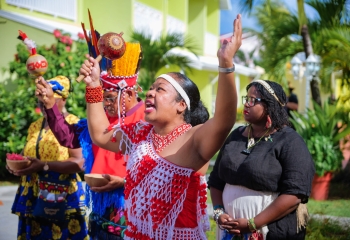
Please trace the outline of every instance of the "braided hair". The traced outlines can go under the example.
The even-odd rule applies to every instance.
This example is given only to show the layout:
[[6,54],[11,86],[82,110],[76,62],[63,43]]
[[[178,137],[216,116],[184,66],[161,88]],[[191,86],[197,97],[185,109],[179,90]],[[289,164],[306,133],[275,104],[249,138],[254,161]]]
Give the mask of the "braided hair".
[[[169,74],[173,76],[175,80],[179,83],[184,90],[188,96],[190,101],[190,108],[191,110],[186,109],[184,113],[184,118],[185,122],[190,124],[194,126],[205,123],[209,118],[209,112],[200,99],[200,94],[197,85],[185,75],[178,72],[171,72],[167,74]],[[179,93],[175,101],[179,102],[184,99],[182,97]]]
[[[265,101],[263,101],[266,105],[266,109],[267,113],[270,117],[272,122],[272,126],[271,127],[276,129],[280,129],[287,125],[287,126],[291,126],[287,112],[284,106],[281,106],[281,105],[275,98],[272,94],[267,91],[263,85],[257,82],[253,82],[249,84],[248,84],[246,88],[247,92],[248,91],[250,87],[254,86],[261,95],[261,98]],[[268,83],[275,93],[280,102],[285,105],[287,102],[287,97],[281,85],[275,82],[267,80],[263,80],[267,83]]]

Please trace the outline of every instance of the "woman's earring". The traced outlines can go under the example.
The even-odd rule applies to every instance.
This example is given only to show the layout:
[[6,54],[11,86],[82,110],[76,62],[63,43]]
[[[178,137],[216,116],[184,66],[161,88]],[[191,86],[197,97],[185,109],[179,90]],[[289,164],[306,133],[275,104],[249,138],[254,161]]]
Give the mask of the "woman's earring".
[[271,118],[268,116],[267,115],[267,119],[265,127],[267,129],[271,128],[272,124]]

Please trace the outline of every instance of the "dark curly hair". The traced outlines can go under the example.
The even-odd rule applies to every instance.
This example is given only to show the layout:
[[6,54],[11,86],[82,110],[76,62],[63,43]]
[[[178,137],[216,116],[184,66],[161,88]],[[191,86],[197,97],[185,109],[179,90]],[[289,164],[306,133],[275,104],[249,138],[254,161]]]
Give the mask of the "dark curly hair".
[[[186,123],[190,123],[193,127],[194,126],[205,123],[209,118],[209,112],[200,99],[200,94],[197,85],[185,75],[178,72],[169,72],[168,74],[172,75],[174,78],[181,86],[184,90],[188,96],[190,101],[190,110],[186,109],[184,113],[184,119]],[[179,102],[183,99],[179,93],[175,101]]]
[[[252,82],[246,86],[246,91],[248,91],[250,87],[254,86],[258,91],[261,95],[261,97],[266,106],[266,109],[267,113],[270,117],[272,122],[272,126],[271,127],[276,129],[280,129],[287,125],[287,126],[291,126],[287,112],[284,106],[281,106],[281,105],[275,98],[272,94],[267,91],[263,85],[258,82]],[[275,82],[267,80],[262,80],[264,81],[270,85],[270,86],[274,91],[277,97],[281,103],[285,105],[287,102],[287,97],[281,85]]]

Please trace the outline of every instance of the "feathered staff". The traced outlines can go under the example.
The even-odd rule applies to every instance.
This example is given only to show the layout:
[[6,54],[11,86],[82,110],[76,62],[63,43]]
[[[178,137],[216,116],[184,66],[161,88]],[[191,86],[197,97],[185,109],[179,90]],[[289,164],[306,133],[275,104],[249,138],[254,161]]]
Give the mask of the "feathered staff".
[[17,38],[23,41],[27,48],[30,53],[30,55],[26,62],[26,67],[28,72],[35,77],[41,76],[44,75],[47,70],[48,66],[48,63],[45,57],[39,54],[37,54],[36,50],[36,46],[35,42],[28,38],[26,34],[20,30],[19,31],[19,35]]
[[[93,58],[97,58],[100,54],[98,47],[97,46],[99,38],[100,40],[100,35],[98,31],[94,29],[93,22],[89,9],[88,11],[90,27],[90,34],[88,35],[86,30],[85,27],[84,23],[81,23],[81,24],[86,41],[88,45],[89,53],[89,55],[93,57]],[[103,57],[101,61],[100,62],[100,67],[102,71],[106,71],[111,65],[112,60],[110,60],[106,58]]]
[[[124,39],[122,37],[123,33],[122,32],[118,34],[111,32],[104,34],[100,39],[100,34],[94,29],[90,11],[88,10],[90,26],[90,35],[87,35],[85,28],[84,23],[81,23],[86,41],[88,45],[89,51],[90,56],[94,57],[97,61],[101,61],[100,66],[101,70],[106,71],[111,65],[113,60],[117,59],[123,56],[124,52],[125,52],[126,46]],[[75,80],[79,82],[85,77],[81,75]]]

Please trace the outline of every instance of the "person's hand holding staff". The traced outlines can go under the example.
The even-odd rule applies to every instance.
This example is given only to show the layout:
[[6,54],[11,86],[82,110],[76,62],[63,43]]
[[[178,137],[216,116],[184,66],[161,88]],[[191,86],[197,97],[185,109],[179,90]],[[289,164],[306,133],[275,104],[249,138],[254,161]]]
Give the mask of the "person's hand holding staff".
[[[95,60],[98,62],[104,57],[108,59],[113,60],[117,59],[123,56],[124,53],[126,48],[125,42],[122,36],[123,33],[118,34],[116,33],[111,32],[104,34],[98,41],[97,47],[98,51],[98,56]],[[79,77],[75,80],[79,82],[86,76],[83,75],[79,75]]]
[[[94,29],[90,11],[88,11],[90,24],[90,36],[87,35],[83,22],[82,24],[83,32],[84,30],[84,35],[88,45],[91,45],[96,53],[97,57],[95,59],[97,63],[104,57],[110,60],[114,60],[119,58],[124,55],[126,49],[126,45],[124,39],[122,38],[123,32],[120,33],[108,32],[98,39],[97,34]],[[86,76],[80,74],[76,81],[79,82]]]
[[45,81],[43,77],[39,77],[35,80],[36,86],[35,94],[39,100],[40,101],[44,104],[47,109],[48,109],[52,108],[55,103],[54,94],[54,93],[51,86],[48,82]]

